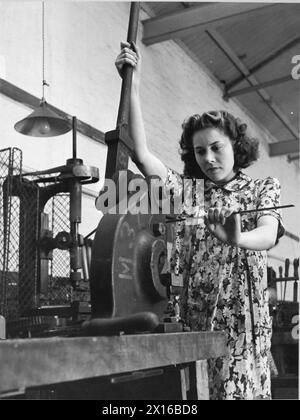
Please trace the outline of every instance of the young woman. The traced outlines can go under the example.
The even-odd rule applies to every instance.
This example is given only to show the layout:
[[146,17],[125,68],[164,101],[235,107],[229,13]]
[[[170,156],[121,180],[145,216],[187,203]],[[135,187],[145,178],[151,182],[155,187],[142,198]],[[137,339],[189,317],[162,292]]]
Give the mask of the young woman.
[[[168,189],[172,189],[174,194],[181,194],[184,176],[204,179],[204,207],[207,213],[204,223],[189,228],[184,221],[177,224],[174,248],[172,253],[171,266],[175,275],[183,274],[184,282],[183,294],[181,298],[182,316],[192,330],[206,330],[223,331],[227,334],[228,356],[209,361],[210,399],[271,399],[269,357],[271,342],[271,319],[269,315],[266,266],[266,251],[275,245],[284,232],[280,213],[275,210],[248,213],[240,217],[232,212],[239,210],[246,210],[280,205],[280,186],[278,180],[271,178],[254,180],[241,171],[258,158],[258,143],[247,136],[247,126],[226,111],[214,111],[192,116],[183,123],[183,130],[180,142],[182,159],[184,163],[184,174],[180,175],[166,166],[148,150],[139,99],[139,88],[141,68],[140,50],[134,45],[132,50],[128,43],[121,43],[121,51],[115,63],[121,76],[123,64],[131,64],[134,68],[130,115],[130,127],[135,146],[135,160],[144,175],[159,175]],[[188,235],[189,240],[188,253],[185,239]]]

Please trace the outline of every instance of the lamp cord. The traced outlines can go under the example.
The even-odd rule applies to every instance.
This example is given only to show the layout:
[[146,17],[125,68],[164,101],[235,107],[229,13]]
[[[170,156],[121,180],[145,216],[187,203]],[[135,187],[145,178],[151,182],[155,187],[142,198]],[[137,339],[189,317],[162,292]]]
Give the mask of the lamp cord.
[[45,102],[44,89],[45,86],[49,86],[45,79],[45,15],[44,0],[42,3],[42,102]]

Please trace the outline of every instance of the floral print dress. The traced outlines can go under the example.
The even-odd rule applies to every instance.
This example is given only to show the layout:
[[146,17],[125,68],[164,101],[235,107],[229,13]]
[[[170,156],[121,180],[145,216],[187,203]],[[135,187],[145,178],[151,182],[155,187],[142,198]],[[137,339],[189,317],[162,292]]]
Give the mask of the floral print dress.
[[[201,224],[190,226],[184,221],[176,223],[176,238],[174,242],[170,263],[172,274],[183,277],[183,293],[181,297],[181,315],[188,326],[197,331],[226,331],[228,352],[226,357],[209,360],[208,366],[210,394],[210,399],[235,399],[247,400],[271,398],[269,357],[272,329],[268,306],[266,251],[258,251],[248,250],[228,245],[218,240]],[[270,177],[263,180],[254,180],[242,172],[238,172],[235,178],[221,187],[206,179],[204,185],[204,209],[217,206],[232,207],[242,210],[276,206],[280,205],[280,186],[278,180]],[[264,215],[271,215],[278,220],[278,238],[284,234],[280,211],[271,210],[249,213],[241,216],[242,231],[252,231],[257,225],[257,220]],[[165,188],[171,190],[173,197],[182,193],[183,176],[168,168],[168,174]],[[186,216],[195,214],[196,196],[189,203],[185,202],[181,208],[180,213]]]

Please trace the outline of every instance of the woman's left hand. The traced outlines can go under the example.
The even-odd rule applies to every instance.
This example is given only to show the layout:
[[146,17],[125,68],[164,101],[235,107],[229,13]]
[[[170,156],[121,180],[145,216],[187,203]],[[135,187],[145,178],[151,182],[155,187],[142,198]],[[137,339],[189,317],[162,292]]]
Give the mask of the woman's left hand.
[[236,210],[223,207],[213,207],[208,210],[207,214],[204,218],[205,224],[211,233],[221,241],[231,245],[238,246],[241,238],[241,223],[239,214],[231,214]]

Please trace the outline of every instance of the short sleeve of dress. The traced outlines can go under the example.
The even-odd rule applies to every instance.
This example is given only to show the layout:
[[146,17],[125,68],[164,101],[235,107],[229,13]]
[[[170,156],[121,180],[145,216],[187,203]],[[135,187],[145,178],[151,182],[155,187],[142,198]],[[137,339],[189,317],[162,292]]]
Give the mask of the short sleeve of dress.
[[186,177],[167,167],[167,176],[164,185],[165,191],[168,191],[173,201],[175,213],[182,214],[186,216],[199,217],[203,211],[204,207],[204,180],[195,178]]
[[183,210],[183,195],[184,181],[184,177],[172,169],[167,167],[167,175],[166,179],[164,183],[164,190],[166,195],[170,197],[171,206],[172,208],[171,213],[177,214],[181,214]]
[[182,194],[183,186],[183,176],[178,173],[170,168],[167,168],[167,176],[164,184],[165,190],[170,191],[173,196],[179,196]]
[[[259,188],[258,197],[257,208],[276,207],[280,206],[280,196],[281,188],[278,179],[269,177],[263,180],[262,180]],[[266,215],[270,215],[274,217],[278,220],[278,227],[276,243],[277,244],[279,239],[283,236],[285,231],[282,220],[282,215],[281,210],[268,210],[264,211],[260,211],[256,213],[256,221],[261,217]]]
[[[178,222],[174,227],[174,233],[175,235],[170,257],[170,269],[172,274],[179,276],[183,272],[184,262],[184,248],[185,226],[185,222]],[[165,191],[168,191],[173,200],[182,196],[184,185],[183,175],[181,175],[172,169],[167,167],[167,176],[164,185]],[[181,206],[179,213],[183,210]]]

